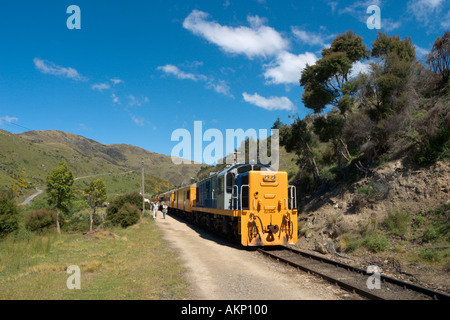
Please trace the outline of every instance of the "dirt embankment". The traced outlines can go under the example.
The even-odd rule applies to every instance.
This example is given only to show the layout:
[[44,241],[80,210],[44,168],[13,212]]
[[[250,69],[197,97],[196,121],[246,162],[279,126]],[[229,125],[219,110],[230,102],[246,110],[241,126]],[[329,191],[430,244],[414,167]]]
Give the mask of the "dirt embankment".
[[[298,246],[304,249],[319,251],[331,256],[335,249],[351,259],[344,259],[349,263],[364,267],[372,263],[384,267],[385,273],[400,275],[401,278],[446,291],[450,291],[450,277],[448,271],[450,267],[449,257],[438,265],[415,258],[421,250],[434,244],[421,242],[419,235],[421,231],[413,228],[414,224],[420,227],[416,220],[424,213],[450,203],[450,162],[439,162],[427,168],[417,168],[400,160],[388,163],[369,176],[354,183],[338,185],[331,190],[304,200],[300,206],[301,212],[299,216],[300,239]],[[358,249],[350,252],[346,251],[349,240],[358,237],[361,244],[371,229],[388,241],[386,247],[375,253],[361,245]],[[385,226],[387,215],[402,211],[408,224],[404,234],[394,234]],[[434,245],[439,249],[449,250],[450,244],[442,241]],[[450,212],[444,212],[443,218],[447,224],[450,218]],[[429,215],[424,219],[430,219]]]

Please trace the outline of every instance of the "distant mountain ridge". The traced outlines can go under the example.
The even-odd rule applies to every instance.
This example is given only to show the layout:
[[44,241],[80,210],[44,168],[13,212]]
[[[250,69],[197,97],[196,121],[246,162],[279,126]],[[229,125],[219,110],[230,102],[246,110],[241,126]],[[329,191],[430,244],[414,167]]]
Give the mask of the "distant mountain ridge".
[[5,187],[21,183],[24,189],[39,186],[44,186],[46,177],[57,164],[62,160],[66,161],[76,177],[99,176],[110,176],[118,185],[125,177],[125,173],[132,171],[134,176],[129,178],[135,188],[139,180],[135,181],[141,170],[141,162],[144,161],[145,174],[158,178],[159,182],[175,185],[191,182],[185,179],[196,176],[198,172],[204,164],[175,165],[170,156],[155,153],[142,148],[126,144],[115,144],[107,145],[72,133],[54,130],[36,131],[30,131],[18,134],[13,134],[0,129],[0,187]]

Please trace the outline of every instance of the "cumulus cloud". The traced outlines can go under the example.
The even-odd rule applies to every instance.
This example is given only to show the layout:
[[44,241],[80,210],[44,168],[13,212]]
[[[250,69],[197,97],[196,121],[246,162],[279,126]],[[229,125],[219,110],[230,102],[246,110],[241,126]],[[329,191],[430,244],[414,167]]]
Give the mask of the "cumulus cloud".
[[69,67],[65,67],[59,66],[49,61],[43,60],[39,58],[34,58],[34,62],[36,69],[45,74],[50,74],[52,75],[65,77],[77,81],[87,81],[88,79],[78,73],[78,71],[73,68]]
[[296,55],[286,51],[281,53],[277,56],[275,60],[270,63],[265,65],[266,71],[264,72],[264,76],[268,83],[273,84],[298,84],[303,70],[307,64],[311,65],[315,64],[318,59],[315,54],[308,52],[302,54]]
[[289,98],[285,97],[271,97],[267,98],[263,97],[256,93],[251,95],[245,92],[242,94],[245,101],[250,103],[254,105],[270,111],[276,110],[297,111],[297,109],[293,103],[291,102]]
[[279,52],[287,49],[289,43],[274,29],[265,25],[265,20],[257,16],[248,16],[247,20],[251,27],[243,26],[235,27],[225,26],[209,20],[209,14],[205,12],[197,10],[193,10],[186,18],[183,23],[184,28],[218,46],[224,51],[228,53],[239,54],[245,54],[248,58],[273,56]]

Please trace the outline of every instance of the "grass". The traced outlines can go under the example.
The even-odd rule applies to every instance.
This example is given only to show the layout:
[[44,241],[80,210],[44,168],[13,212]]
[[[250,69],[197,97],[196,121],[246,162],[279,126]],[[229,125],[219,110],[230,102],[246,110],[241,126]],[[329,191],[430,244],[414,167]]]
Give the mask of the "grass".
[[[98,233],[94,238],[78,234],[64,234],[58,235],[54,233],[37,234],[24,231],[20,234],[11,235],[0,242],[0,299],[137,299],[185,299],[188,293],[188,286],[184,276],[184,270],[175,251],[170,248],[162,238],[160,231],[149,218],[142,218],[138,224],[127,229],[112,229],[113,234],[109,232]],[[65,284],[70,274],[66,274],[67,266],[76,265],[81,268],[81,290],[69,290]]]
[[339,247],[348,253],[363,249],[376,253],[382,252],[395,254],[397,258],[413,264],[422,263],[449,271],[450,269],[450,223],[449,219],[450,209],[450,204],[444,204],[433,209],[424,212],[410,213],[403,209],[394,210],[388,214],[387,218],[380,224],[373,218],[369,218],[366,223],[361,223],[358,230],[346,233],[341,236],[339,242]]
[[391,234],[399,236],[404,236],[407,231],[409,227],[411,220],[411,215],[407,212],[403,210],[397,210],[389,213],[388,216],[385,221],[385,224]]

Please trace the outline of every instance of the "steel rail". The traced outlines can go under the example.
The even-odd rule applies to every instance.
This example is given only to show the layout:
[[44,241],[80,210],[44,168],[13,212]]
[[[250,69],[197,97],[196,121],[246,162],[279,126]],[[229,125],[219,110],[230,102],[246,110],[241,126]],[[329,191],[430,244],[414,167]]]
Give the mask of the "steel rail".
[[[259,248],[258,251],[266,255],[306,272],[314,274],[324,279],[329,282],[337,285],[345,289],[358,294],[372,300],[383,300],[387,299],[382,294],[378,294],[376,290],[372,290],[354,285],[349,281],[338,279],[340,273],[338,268],[353,272],[365,277],[373,275],[365,270],[355,267],[336,261],[295,249],[290,247],[282,246],[281,249],[274,251],[264,248]],[[450,300],[450,295],[445,293],[426,288],[390,277],[385,276],[381,274],[379,279],[384,283],[389,283],[392,285],[400,287],[404,290],[408,290],[425,296],[435,300]],[[326,264],[332,265],[336,267],[336,275],[331,275],[310,266],[305,265],[281,256],[281,252],[288,251],[306,258]]]

